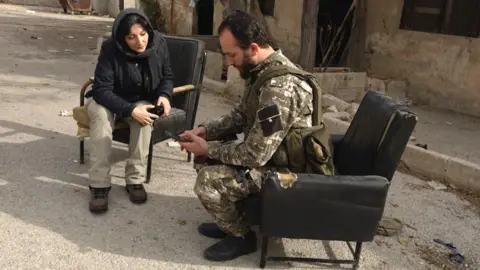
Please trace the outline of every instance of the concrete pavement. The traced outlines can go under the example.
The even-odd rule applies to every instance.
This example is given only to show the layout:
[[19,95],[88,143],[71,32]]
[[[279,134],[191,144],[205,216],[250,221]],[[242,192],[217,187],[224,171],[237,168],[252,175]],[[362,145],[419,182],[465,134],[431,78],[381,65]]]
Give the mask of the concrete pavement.
[[[87,207],[89,196],[86,179],[87,165],[79,165],[75,124],[72,118],[59,116],[60,110],[70,110],[78,104],[78,96],[81,85],[94,71],[96,38],[105,32],[111,22],[55,14],[4,12],[0,11],[0,62],[0,208],[0,269],[252,269],[258,266],[259,252],[227,263],[210,263],[201,258],[202,250],[215,242],[196,233],[196,226],[209,218],[192,191],[195,175],[192,165],[186,162],[186,154],[164,143],[155,146],[154,168],[152,183],[146,187],[150,197],[147,204],[139,206],[130,203],[123,188],[125,146],[117,145],[115,159],[119,161],[112,172],[114,176],[109,212],[102,216],[91,216]],[[466,258],[470,269],[479,269],[474,258],[479,258],[480,219],[477,207],[449,192],[429,188],[424,181],[399,172],[392,182],[385,215],[398,218],[410,225],[397,237],[377,237],[374,242],[365,244],[361,262],[362,269],[441,269],[442,265],[449,265],[446,251],[435,244],[432,239],[439,238],[455,244]],[[283,239],[272,247],[272,252],[293,255],[327,256],[333,254],[338,257],[346,256],[349,249],[342,243],[324,243],[320,241],[292,240]],[[228,111],[230,107],[227,101],[206,91],[201,97],[198,122]],[[268,269],[312,269],[313,264],[268,263]],[[340,269],[324,265],[321,269]]]

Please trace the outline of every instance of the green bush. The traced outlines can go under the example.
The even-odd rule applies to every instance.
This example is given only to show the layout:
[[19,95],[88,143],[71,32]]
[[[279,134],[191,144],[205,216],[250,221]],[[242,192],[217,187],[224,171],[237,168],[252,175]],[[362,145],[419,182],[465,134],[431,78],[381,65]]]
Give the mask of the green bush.
[[152,24],[153,28],[159,31],[160,32],[165,33],[167,32],[167,28],[166,19],[163,12],[162,8],[158,0],[141,0],[142,9],[145,13],[149,19]]

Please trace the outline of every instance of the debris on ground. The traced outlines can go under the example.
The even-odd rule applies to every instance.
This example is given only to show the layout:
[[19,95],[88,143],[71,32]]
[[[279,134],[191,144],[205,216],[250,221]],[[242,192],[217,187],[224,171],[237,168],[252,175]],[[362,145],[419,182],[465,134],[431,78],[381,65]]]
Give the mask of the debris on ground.
[[177,223],[178,224],[184,226],[182,225],[186,225],[187,222],[184,220],[178,220]]
[[397,234],[403,227],[403,222],[397,218],[383,217],[380,222],[377,229],[377,235],[387,236],[391,236]]
[[434,239],[433,241],[449,249],[451,252],[448,256],[451,261],[456,263],[461,264],[464,262],[464,257],[457,249],[453,244],[454,243],[447,243],[440,239]]
[[[417,252],[425,262],[440,269],[452,270],[465,269],[472,269],[471,267],[475,263],[463,257],[458,251],[452,244],[448,244],[439,239],[433,239],[438,245],[429,245],[425,244],[421,245],[417,245]],[[445,253],[445,246],[452,252],[450,253]],[[440,247],[442,244],[443,248]]]
[[427,184],[435,190],[446,190],[447,188],[447,186],[441,183],[434,181],[428,181]]
[[167,144],[169,147],[176,147],[174,148],[180,147],[180,144],[178,142],[172,141],[168,141]]
[[426,144],[422,144],[418,143],[416,144],[415,145],[415,146],[420,147],[426,150],[428,150],[428,145]]
[[335,105],[331,105],[333,106],[328,107],[326,111],[329,112],[331,112],[335,113],[339,112]]
[[61,112],[60,110],[59,116],[71,116],[74,114],[70,111],[66,110],[62,110]]

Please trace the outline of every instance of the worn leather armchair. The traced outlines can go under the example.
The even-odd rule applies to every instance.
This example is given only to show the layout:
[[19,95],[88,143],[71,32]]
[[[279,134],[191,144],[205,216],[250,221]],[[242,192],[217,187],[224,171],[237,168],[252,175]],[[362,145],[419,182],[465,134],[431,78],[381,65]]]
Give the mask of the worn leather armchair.
[[[206,62],[206,53],[203,41],[191,38],[164,35],[169,50],[171,61],[171,66],[174,76],[174,85],[177,89],[193,85],[193,89],[185,90],[174,93],[171,104],[172,108],[168,117],[164,117],[154,120],[152,135],[149,150],[146,179],[146,183],[150,183],[153,152],[153,146],[158,143],[164,141],[169,138],[165,134],[166,129],[173,134],[179,134],[185,130],[192,129],[194,125],[202,86]],[[113,134],[113,140],[119,142],[129,144],[130,131],[128,125],[116,125]],[[80,106],[84,106],[84,97],[88,86],[92,83],[92,79],[83,86],[80,96]],[[80,163],[84,164],[84,142],[82,138],[80,142]],[[188,153],[187,161],[191,162],[191,153]]]
[[[260,267],[264,268],[268,260],[297,261],[349,264],[353,265],[353,269],[358,269],[362,243],[373,241],[378,225],[383,214],[389,186],[401,157],[417,122],[417,117],[405,106],[397,105],[388,97],[378,92],[369,91],[365,96],[346,134],[333,135],[334,157],[337,172],[335,176],[329,176],[309,174],[287,174],[269,173],[265,176],[260,196],[248,198],[241,203],[247,219],[251,225],[259,225],[262,241]],[[311,239],[331,241],[346,241],[352,253],[353,259],[338,260],[291,257],[274,257],[268,255],[268,241],[270,237],[300,239]],[[349,242],[355,242],[354,248]]]

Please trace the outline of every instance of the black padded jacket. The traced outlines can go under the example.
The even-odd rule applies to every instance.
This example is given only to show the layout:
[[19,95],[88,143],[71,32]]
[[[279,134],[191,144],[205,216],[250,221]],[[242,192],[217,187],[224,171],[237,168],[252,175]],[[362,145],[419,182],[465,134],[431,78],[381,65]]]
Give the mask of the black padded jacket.
[[[141,100],[145,100],[153,103],[161,96],[167,97],[170,101],[173,93],[173,74],[170,65],[170,57],[166,42],[161,33],[153,29],[148,19],[144,13],[137,9],[123,9],[116,18],[113,24],[111,37],[105,40],[102,45],[94,75],[94,79],[92,90],[86,93],[86,98],[91,97],[99,104],[121,117],[126,117],[130,116],[134,108],[133,103]],[[133,13],[137,14],[145,18],[149,25],[149,43],[145,52],[138,54],[131,50],[123,41],[124,37],[119,37],[116,35],[120,22],[126,16]]]

